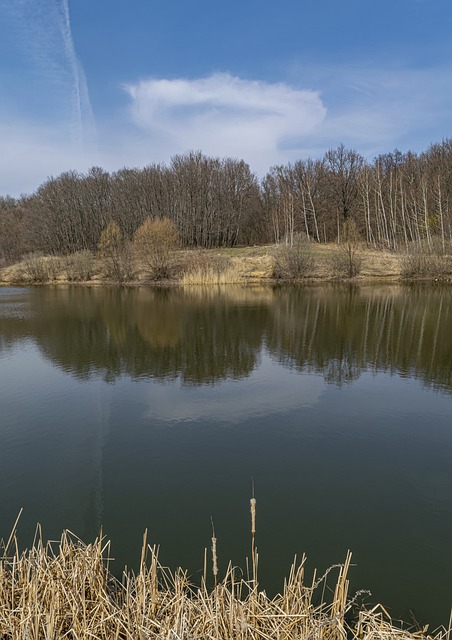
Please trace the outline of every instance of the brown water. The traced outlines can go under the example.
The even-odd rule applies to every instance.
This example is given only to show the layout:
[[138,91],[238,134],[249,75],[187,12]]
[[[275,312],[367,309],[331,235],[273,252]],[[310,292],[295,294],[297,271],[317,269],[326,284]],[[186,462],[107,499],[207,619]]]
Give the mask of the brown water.
[[46,539],[58,536],[64,526],[89,542],[101,528],[112,540],[117,564],[137,565],[143,531],[148,527],[150,540],[161,545],[161,559],[170,566],[184,565],[196,581],[203,564],[204,547],[209,547],[213,517],[222,570],[229,559],[244,568],[249,549],[249,501],[253,477],[257,501],[257,536],[262,586],[271,592],[279,590],[294,554],[308,554],[308,572],[342,561],[348,548],[353,551],[352,589],[370,588],[369,602],[381,601],[395,614],[408,618],[410,608],[420,622],[447,623],[451,604],[452,521],[452,288],[443,286],[392,286],[336,286],[246,289],[238,287],[180,290],[69,288],[0,289],[0,537],[7,537],[20,507],[24,507],[18,534],[24,546],[31,542],[36,522],[42,523]]

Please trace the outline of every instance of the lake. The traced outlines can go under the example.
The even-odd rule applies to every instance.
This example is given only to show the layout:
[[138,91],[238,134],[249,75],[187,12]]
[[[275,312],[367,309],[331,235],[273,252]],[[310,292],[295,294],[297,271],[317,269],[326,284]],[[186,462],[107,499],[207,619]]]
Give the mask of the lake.
[[307,553],[308,574],[344,560],[348,548],[353,551],[352,589],[371,589],[367,603],[381,602],[396,616],[410,617],[410,609],[420,623],[447,624],[451,605],[452,531],[452,287],[441,285],[375,285],[370,286],[242,287],[174,289],[77,287],[0,288],[0,537],[7,538],[21,506],[24,510],[18,529],[21,545],[30,545],[38,521],[46,539],[55,539],[67,527],[88,543],[102,530],[111,539],[116,568],[138,565],[143,532],[147,527],[149,540],[160,545],[163,564],[187,568],[198,581],[215,523],[220,573],[230,560],[244,568],[250,547],[249,500],[254,482],[261,586],[271,593],[279,591],[295,554]]

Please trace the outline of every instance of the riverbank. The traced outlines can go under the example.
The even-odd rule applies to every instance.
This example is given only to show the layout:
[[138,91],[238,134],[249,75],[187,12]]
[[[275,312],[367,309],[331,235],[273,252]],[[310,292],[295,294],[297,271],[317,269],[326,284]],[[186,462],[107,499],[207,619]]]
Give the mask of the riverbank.
[[348,576],[352,555],[348,552],[344,563],[330,568],[323,576],[313,575],[309,580],[305,575],[305,557],[292,566],[281,593],[270,599],[259,587],[257,576],[258,556],[253,543],[247,578],[230,564],[222,580],[217,574],[216,539],[212,538],[213,559],[205,550],[203,576],[196,587],[185,571],[178,569],[173,573],[159,564],[157,546],[150,546],[144,534],[140,567],[136,575],[126,569],[118,579],[109,571],[110,543],[101,537],[87,546],[70,532],[63,532],[60,541],[44,544],[38,528],[34,544],[30,550],[20,553],[14,534],[0,551],[0,637],[4,640],[23,638],[30,640],[61,638],[96,638],[132,640],[139,638],[205,640],[209,638],[235,640],[279,639],[283,640],[304,639],[399,640],[446,639],[449,634],[442,628],[428,634],[428,627],[408,630],[401,624],[393,622],[382,604],[368,608],[363,604],[370,596],[365,590],[350,594]]
[[19,263],[0,269],[0,284],[80,283],[105,284],[120,282],[131,284],[164,283],[186,284],[269,283],[292,281],[334,281],[339,280],[370,281],[375,280],[392,281],[412,279],[452,279],[452,257],[443,255],[399,253],[373,249],[363,245],[355,246],[312,243],[293,248],[272,245],[223,249],[181,251],[172,253],[169,277],[155,278],[143,264],[131,262],[124,267],[124,277],[115,277],[109,272],[104,260],[97,255],[87,252],[61,257],[29,256]]

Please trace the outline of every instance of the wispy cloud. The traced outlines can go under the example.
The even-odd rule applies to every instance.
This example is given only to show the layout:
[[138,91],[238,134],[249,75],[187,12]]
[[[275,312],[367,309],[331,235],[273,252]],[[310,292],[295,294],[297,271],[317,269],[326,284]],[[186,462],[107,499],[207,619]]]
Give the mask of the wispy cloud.
[[284,149],[289,138],[306,136],[318,130],[326,115],[326,109],[317,91],[299,89],[284,83],[272,83],[241,79],[225,73],[198,79],[148,79],[125,87],[132,101],[131,114],[134,122],[167,156],[190,149],[200,149],[207,154],[243,158],[259,171],[264,172],[270,164],[285,160]]
[[1,154],[2,175],[0,181],[1,193],[10,192],[17,193],[16,183],[21,175],[24,192],[40,183],[31,185],[30,180],[33,175],[40,181],[56,170],[60,172],[73,166],[74,160],[94,153],[95,139],[95,125],[84,72],[77,58],[72,35],[68,0],[15,0],[0,0],[2,50],[8,59],[8,63],[0,66],[0,81],[2,92],[0,104]]
[[[376,155],[398,147],[404,151],[410,149],[416,151],[426,149],[431,142],[439,141],[450,134],[450,67],[420,68],[390,64],[378,66],[363,63],[344,66],[337,65],[333,68],[310,67],[309,78],[312,84],[321,87],[321,95],[328,109],[328,115],[315,135],[305,137],[304,145],[314,155],[321,155],[326,148],[336,146],[341,143],[354,148],[370,159]],[[294,77],[306,76],[303,70]]]
[[60,0],[59,8],[60,6],[61,15],[58,22],[61,34],[63,46],[72,81],[71,83],[72,113],[72,124],[74,140],[79,143],[83,143],[86,132],[92,134],[93,120],[93,115],[84,72],[77,58],[75,50],[71,27],[68,0]]
[[12,64],[2,66],[2,83],[7,94],[7,106],[19,114],[26,114],[29,119],[39,122],[54,122],[67,125],[67,131],[73,143],[79,143],[83,140],[86,127],[92,134],[93,116],[84,74],[77,57],[72,36],[68,0],[18,0],[14,3],[9,0],[0,0],[0,11],[2,18],[2,31],[3,47],[8,55]]

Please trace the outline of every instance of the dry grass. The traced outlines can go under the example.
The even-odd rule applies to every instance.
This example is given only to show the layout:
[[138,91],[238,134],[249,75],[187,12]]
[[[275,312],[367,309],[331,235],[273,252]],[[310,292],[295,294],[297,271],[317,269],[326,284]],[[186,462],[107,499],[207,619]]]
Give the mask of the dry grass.
[[230,268],[220,273],[212,268],[202,268],[183,273],[182,282],[183,286],[196,285],[212,285],[233,284],[237,284],[241,282],[241,277],[234,268]]
[[[271,599],[259,587],[257,578],[258,554],[254,546],[255,521],[253,521],[252,578],[245,580],[240,572],[230,565],[223,579],[217,580],[215,542],[213,546],[213,567],[214,581],[208,577],[207,553],[204,562],[204,575],[199,586],[193,585],[185,572],[179,569],[173,573],[159,564],[157,548],[148,544],[145,533],[139,571],[135,574],[125,571],[120,579],[113,577],[108,568],[110,544],[100,536],[93,544],[85,545],[72,533],[65,531],[59,542],[43,544],[39,528],[31,550],[19,552],[15,532],[3,546],[0,558],[0,639],[5,640],[108,639],[139,640],[143,639],[190,640],[222,639],[235,640],[419,640],[430,637],[440,640],[447,637],[445,630],[438,630],[435,636],[426,636],[426,629],[412,633],[394,625],[383,607],[375,607],[370,611],[358,606],[362,592],[350,599],[348,575],[352,554],[347,554],[344,564],[332,567],[317,580],[315,573],[308,585],[305,580],[305,557],[298,564],[295,559],[281,594]],[[335,573],[336,579],[333,588],[328,583]]]
[[42,284],[68,282],[89,282],[99,271],[99,263],[91,252],[82,251],[65,256],[42,256],[38,254],[30,254],[24,257],[21,262],[0,270],[0,282],[7,284]]
[[[281,248],[274,245],[257,247],[241,247],[225,249],[199,250],[186,250],[174,252],[174,274],[170,281],[187,285],[198,284],[209,285],[213,284],[264,283],[274,282],[278,269],[276,260]],[[62,258],[47,258],[39,256],[32,256],[18,264],[0,269],[0,284],[24,284],[36,282],[57,282],[80,281],[84,271],[91,282],[109,282],[111,277],[102,267],[102,261],[93,256],[92,261],[88,269],[85,261],[74,269],[66,268],[70,257]],[[361,244],[358,254],[360,264],[358,280],[395,280],[425,278],[439,278],[450,279],[452,272],[450,256],[439,256],[435,264],[441,263],[441,272],[429,268],[429,272],[420,274],[419,267],[407,269],[407,259],[405,254],[370,248]],[[309,243],[309,270],[303,274],[299,273],[297,277],[303,280],[308,274],[310,279],[318,281],[329,281],[350,276],[338,268],[337,257],[341,250],[337,244],[325,244]],[[131,257],[127,260],[128,267],[126,275],[122,280],[129,280],[133,276],[137,283],[147,282],[149,276],[145,268],[138,261],[134,275],[131,270]],[[293,280],[293,274],[281,274],[281,281]]]
[[242,279],[241,275],[236,268],[235,263],[229,257],[218,252],[198,250],[186,252],[185,257],[185,262],[181,281],[184,286],[195,285],[211,285],[234,284],[240,283]]

